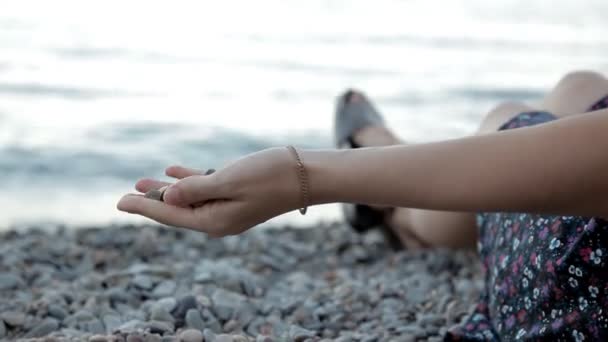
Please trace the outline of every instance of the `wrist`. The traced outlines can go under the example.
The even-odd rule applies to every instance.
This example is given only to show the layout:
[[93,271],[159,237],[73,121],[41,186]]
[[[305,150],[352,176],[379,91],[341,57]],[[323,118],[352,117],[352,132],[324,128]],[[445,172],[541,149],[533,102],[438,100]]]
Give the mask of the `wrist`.
[[340,162],[344,157],[344,151],[338,150],[306,150],[300,149],[298,152],[307,174],[308,182],[308,197],[309,205],[316,205],[341,201],[340,191],[341,187],[340,178],[340,172],[339,168]]

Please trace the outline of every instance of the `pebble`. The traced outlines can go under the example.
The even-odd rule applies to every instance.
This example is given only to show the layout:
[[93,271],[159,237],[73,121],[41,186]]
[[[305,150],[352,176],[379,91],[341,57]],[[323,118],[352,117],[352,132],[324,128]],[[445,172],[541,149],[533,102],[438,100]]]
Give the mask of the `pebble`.
[[212,295],[213,309],[216,314],[220,319],[225,320],[229,320],[237,309],[241,307],[246,298],[236,293],[229,291],[221,289],[217,289]]
[[80,324],[84,327],[84,330],[90,333],[97,334],[101,334],[105,332],[105,328],[102,322],[98,319],[93,319],[91,320]]
[[166,311],[171,312],[175,309],[177,304],[177,300],[174,298],[170,297],[166,297],[161,299],[157,301],[155,305],[162,306]]
[[145,229],[139,234],[138,234],[133,245],[133,251],[138,255],[144,257],[150,257],[156,253],[158,247],[156,235],[154,231]]
[[152,293],[152,297],[158,298],[167,297],[173,295],[176,289],[176,282],[171,280],[167,280],[158,284],[154,289]]
[[289,334],[289,338],[293,341],[297,342],[301,342],[304,341],[309,338],[314,338],[316,335],[316,333],[312,331],[293,325],[290,328]]
[[411,335],[417,338],[424,338],[428,335],[427,334],[426,330],[420,327],[412,325],[406,325],[408,326],[403,326],[396,328],[396,332],[400,334],[406,334]]
[[146,328],[150,330],[150,332],[154,333],[158,333],[162,334],[167,332],[171,332],[175,329],[174,328],[173,324],[167,322],[155,321],[150,321],[145,324]]
[[233,341],[236,342],[248,342],[250,341],[249,338],[242,335],[232,335]]
[[417,321],[418,324],[424,326],[430,325],[439,327],[444,325],[446,320],[445,319],[445,318],[439,315],[435,314],[423,314],[418,316]]
[[16,275],[10,273],[6,273],[4,274],[0,274],[0,291],[12,290],[21,287],[25,286],[25,283],[22,278]]
[[107,314],[102,317],[102,320],[106,330],[107,333],[111,333],[115,331],[121,324],[121,321],[120,316],[111,314]]
[[42,337],[47,335],[59,329],[59,324],[57,320],[50,318],[48,318],[36,326],[25,335],[26,338],[33,338]]
[[233,319],[231,319],[224,324],[223,329],[224,332],[231,332],[235,330],[236,330],[239,325],[239,322]]
[[62,307],[58,305],[54,304],[52,304],[48,306],[48,312],[50,316],[55,318],[61,321],[66,317],[68,316],[68,312]]
[[150,319],[153,320],[169,322],[174,323],[175,321],[174,317],[173,317],[169,311],[167,311],[165,307],[158,305],[154,305],[151,310],[150,315]]
[[217,335],[214,341],[215,342],[234,342],[234,340],[232,336],[227,334],[219,334],[221,335]]
[[162,338],[163,339],[160,334],[154,333],[150,334],[145,334],[144,337],[144,342],[162,342]]
[[15,327],[24,325],[24,324],[26,320],[26,316],[24,313],[13,311],[7,311],[0,314],[0,317],[7,325]]
[[131,283],[135,286],[141,289],[147,290],[151,290],[154,285],[154,281],[153,280],[150,276],[143,274],[138,274],[132,279]]
[[205,329],[205,325],[201,316],[200,312],[196,309],[191,309],[187,311],[185,319],[186,324],[189,328],[196,329],[202,331]]
[[204,340],[205,342],[210,341],[215,341],[216,337],[216,335],[212,330],[208,329],[204,329],[203,332]]
[[179,321],[184,321],[186,314],[189,310],[197,308],[197,301],[195,297],[191,295],[187,295],[179,299],[176,303],[174,309],[171,310],[172,315]]
[[203,335],[201,331],[196,329],[188,329],[183,331],[182,331],[179,336],[180,340],[183,342],[203,342]]
[[127,336],[126,341],[127,342],[145,342],[144,337],[142,334],[138,333],[131,333]]
[[0,259],[0,269],[11,270],[0,274],[0,289],[3,299],[0,305],[0,339],[11,340],[28,335],[60,341],[200,342],[349,341],[361,342],[439,340],[449,327],[460,322],[475,304],[483,285],[479,264],[474,253],[445,251],[391,252],[377,232],[359,236],[343,224],[320,224],[309,229],[281,228],[258,229],[227,239],[211,239],[199,233],[145,224],[65,230],[55,235],[43,232],[0,232],[0,249],[8,258]]

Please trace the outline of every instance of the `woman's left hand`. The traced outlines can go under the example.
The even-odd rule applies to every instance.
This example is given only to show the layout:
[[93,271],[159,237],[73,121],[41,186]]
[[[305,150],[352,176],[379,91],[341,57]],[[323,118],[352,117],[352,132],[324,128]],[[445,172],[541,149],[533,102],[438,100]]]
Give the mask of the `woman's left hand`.
[[286,148],[272,148],[246,156],[210,175],[205,175],[200,171],[179,166],[173,166],[166,169],[166,174],[179,180],[173,184],[151,179],[143,179],[136,183],[135,188],[142,193],[167,186],[163,202],[147,198],[140,194],[127,194],[119,201],[117,208],[122,211],[145,216],[161,223],[188,228],[204,232],[217,237],[238,234],[273,217],[298,208],[300,204],[299,181],[292,157]]

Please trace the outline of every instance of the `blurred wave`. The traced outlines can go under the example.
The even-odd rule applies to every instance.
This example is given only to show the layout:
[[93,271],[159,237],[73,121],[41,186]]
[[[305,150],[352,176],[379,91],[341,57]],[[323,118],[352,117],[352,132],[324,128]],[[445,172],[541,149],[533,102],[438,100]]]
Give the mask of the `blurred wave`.
[[[135,96],[137,94],[131,94],[129,92],[117,90],[90,89],[79,87],[73,87],[54,85],[50,85],[31,83],[0,83],[0,94],[17,95],[48,96],[52,96],[76,99],[92,99],[102,97]],[[144,94],[138,94],[137,95],[141,96]]]

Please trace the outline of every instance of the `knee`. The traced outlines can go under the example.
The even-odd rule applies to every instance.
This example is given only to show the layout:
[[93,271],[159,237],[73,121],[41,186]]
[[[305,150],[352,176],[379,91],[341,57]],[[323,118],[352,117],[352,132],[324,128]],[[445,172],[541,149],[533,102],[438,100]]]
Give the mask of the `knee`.
[[557,84],[555,88],[571,89],[575,89],[591,87],[595,86],[601,82],[605,82],[606,78],[600,73],[594,71],[586,70],[582,70],[578,71],[574,71],[570,72],[563,76]]
[[520,102],[509,101],[501,103],[489,111],[482,121],[478,132],[482,133],[496,131],[499,127],[510,119],[519,114],[525,112],[534,110],[533,108]]

